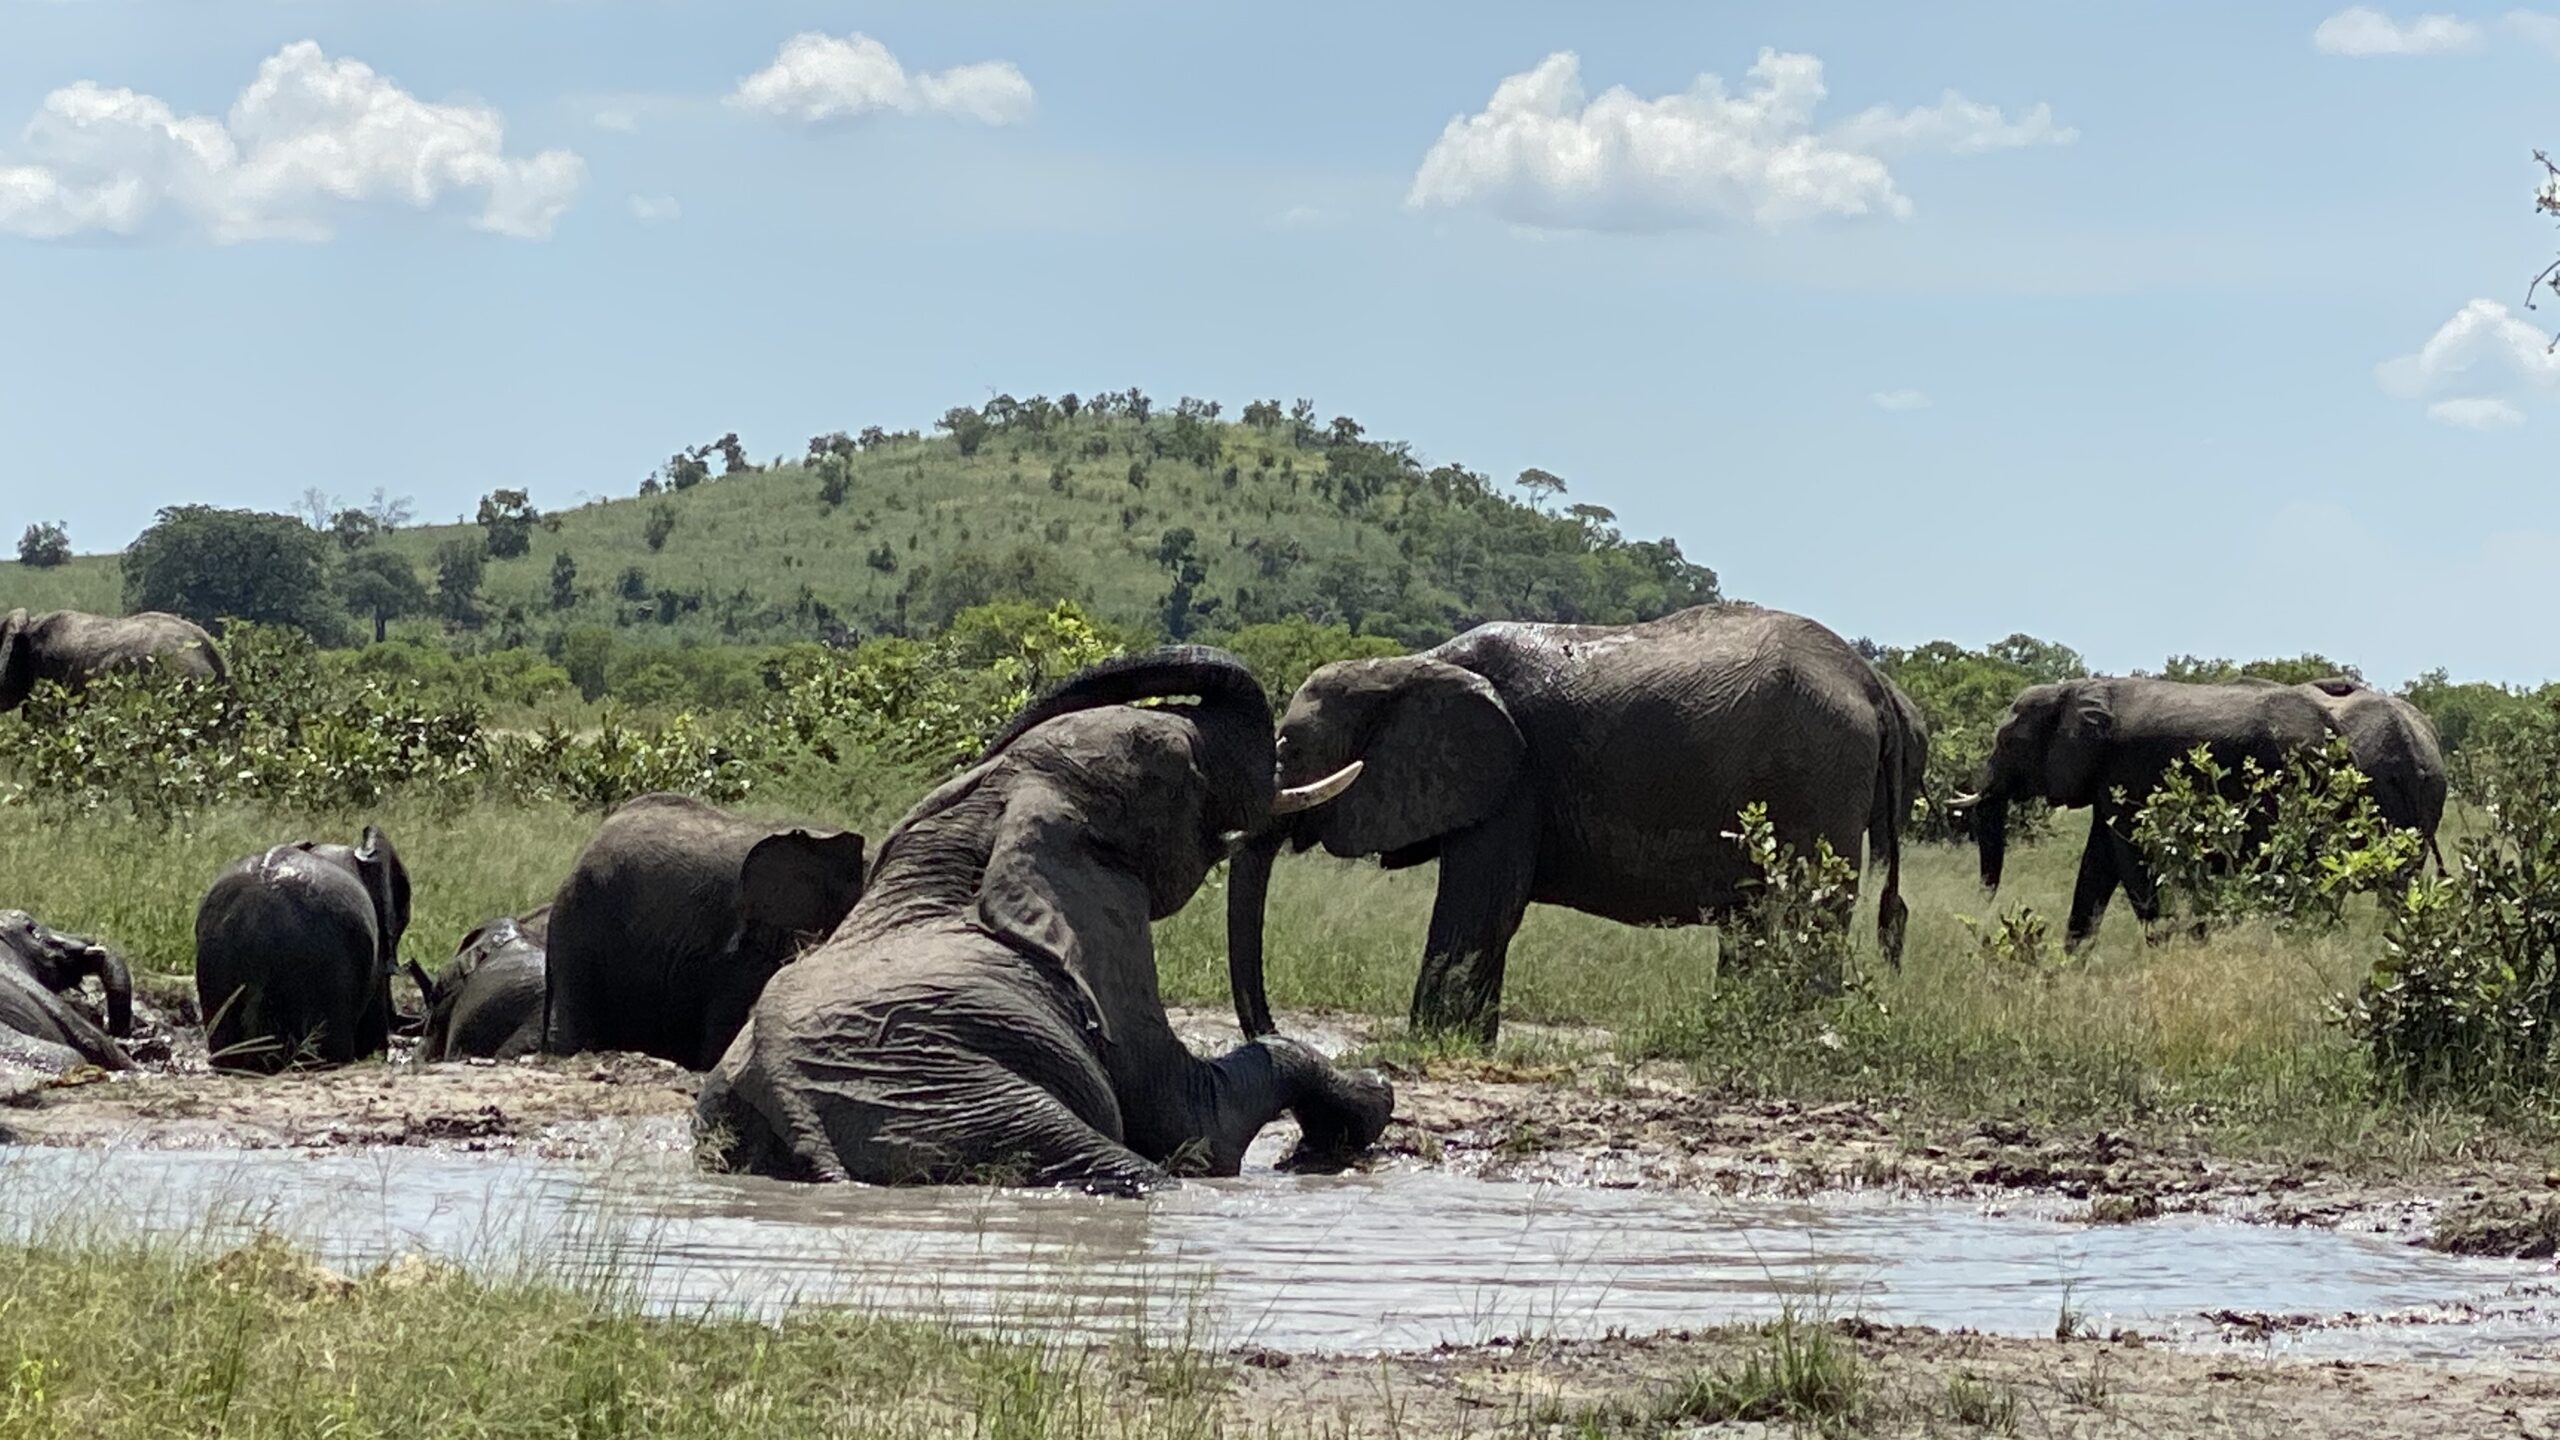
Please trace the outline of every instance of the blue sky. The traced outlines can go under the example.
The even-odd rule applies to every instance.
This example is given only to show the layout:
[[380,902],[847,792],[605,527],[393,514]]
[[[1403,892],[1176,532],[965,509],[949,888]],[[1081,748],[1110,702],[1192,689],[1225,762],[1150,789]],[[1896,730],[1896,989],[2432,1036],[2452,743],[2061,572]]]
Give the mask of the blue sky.
[[2516,682],[2560,675],[2549,583],[2560,566],[2560,502],[2535,441],[2560,420],[2560,365],[2542,349],[2560,304],[2524,312],[2525,283],[2560,238],[2532,210],[2534,146],[2559,146],[2560,15],[2279,5],[859,5],[499,0],[0,0],[0,432],[12,442],[0,520],[65,519],[81,549],[119,546],[168,502],[285,506],[309,483],[355,497],[382,483],[448,519],[500,484],[553,504],[630,489],[669,449],[735,428],[762,457],[834,428],[923,425],[954,402],[1137,384],[1162,397],[1297,398],[1498,476],[1543,466],[1640,536],[1672,534],[1739,594],[1894,643],[2044,634],[2120,670],[2172,654],[2330,652],[2391,683],[2427,667]]

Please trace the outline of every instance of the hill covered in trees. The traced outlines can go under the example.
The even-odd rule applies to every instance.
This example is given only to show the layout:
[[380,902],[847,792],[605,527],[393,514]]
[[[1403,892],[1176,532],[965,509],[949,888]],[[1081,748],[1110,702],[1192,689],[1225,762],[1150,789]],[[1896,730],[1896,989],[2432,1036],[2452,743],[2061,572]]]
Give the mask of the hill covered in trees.
[[[476,524],[406,526],[399,501],[379,495],[370,506],[307,493],[302,521],[323,536],[343,641],[398,624],[436,623],[467,647],[541,644],[574,627],[613,626],[621,637],[768,642],[934,632],[968,606],[999,599],[1075,599],[1097,617],[1145,635],[1212,638],[1251,625],[1295,619],[1415,647],[1495,617],[1604,622],[1647,618],[1718,596],[1715,573],[1688,560],[1673,540],[1626,540],[1606,508],[1569,497],[1562,479],[1533,469],[1508,487],[1459,464],[1424,465],[1405,443],[1373,439],[1349,416],[1319,423],[1311,402],[1256,401],[1231,419],[1217,403],[1186,399],[1162,408],[1135,390],[1091,398],[1006,397],[947,412],[931,434],[877,428],[812,437],[798,456],[755,464],[735,435],[678,450],[624,498],[547,511],[540,495],[500,489],[482,499]],[[0,565],[0,606],[121,608],[142,598],[117,556],[57,557],[54,565]],[[257,616],[328,628],[305,604]]]

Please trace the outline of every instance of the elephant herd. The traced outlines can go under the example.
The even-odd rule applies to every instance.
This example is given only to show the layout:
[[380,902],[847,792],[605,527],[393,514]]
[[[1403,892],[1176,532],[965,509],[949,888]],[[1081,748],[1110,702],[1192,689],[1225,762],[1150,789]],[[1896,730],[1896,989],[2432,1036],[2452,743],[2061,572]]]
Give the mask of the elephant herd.
[[[1032,700],[969,767],[919,800],[876,847],[840,828],[748,820],[687,796],[646,794],[610,813],[545,903],[474,927],[438,975],[405,966],[422,999],[420,1061],[622,1050],[655,1055],[701,1075],[694,1118],[702,1152],[724,1168],[804,1181],[932,1183],[997,1180],[1136,1193],[1180,1174],[1234,1174],[1258,1132],[1288,1114],[1301,1136],[1284,1169],[1338,1168],[1377,1140],[1394,1106],[1390,1084],[1276,1033],[1266,989],[1264,918],[1271,870],[1284,849],[1440,868],[1410,1015],[1414,1027],[1495,1038],[1508,948],[1533,901],[1637,925],[1710,923],[1743,900],[1750,874],[1728,832],[1742,806],[1764,801],[1779,842],[1804,853],[1818,840],[1877,871],[1880,950],[1898,966],[1908,911],[1899,894],[1901,829],[1920,793],[1930,736],[1912,700],[1830,629],[1786,612],[1725,602],[1630,626],[1488,623],[1422,653],[1321,666],[1276,717],[1258,680],[1231,654],[1201,645],[1163,648],[1095,665]],[[2073,902],[2070,939],[2084,941],[2119,884],[2146,920],[2159,899],[2127,837],[2127,812],[2194,745],[2268,765],[2343,733],[2389,820],[2433,836],[2446,796],[2433,730],[2406,702],[2342,678],[2298,686],[2093,679],[2029,688],[2009,709],[1970,809],[1986,884],[2000,880],[2009,805],[2031,799],[2094,812]],[[402,1022],[391,993],[411,909],[411,878],[388,836],[370,826],[351,845],[299,840],[235,861],[214,878],[196,913],[196,986],[214,1066],[261,1074],[382,1054]],[[107,948],[0,910],[0,1065],[130,1067],[132,977]],[[1174,1035],[1159,992],[1151,925],[1179,911],[1230,857],[1227,958],[1242,1044],[1205,1059]],[[40,631],[20,612],[0,627],[0,699]],[[93,976],[105,995],[103,1024],[65,1000]]]

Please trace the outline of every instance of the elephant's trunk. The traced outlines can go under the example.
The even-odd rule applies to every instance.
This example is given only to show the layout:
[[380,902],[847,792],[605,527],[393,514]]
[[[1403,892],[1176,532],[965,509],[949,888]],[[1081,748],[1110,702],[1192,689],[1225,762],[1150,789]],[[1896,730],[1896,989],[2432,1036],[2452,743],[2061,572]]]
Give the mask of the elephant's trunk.
[[2007,825],[2010,802],[2007,795],[1995,789],[1984,793],[1969,813],[1978,847],[1981,881],[1986,889],[1996,890],[2001,882],[2005,859]]
[[1265,987],[1264,944],[1267,892],[1274,862],[1285,836],[1285,826],[1275,825],[1248,839],[1236,852],[1231,862],[1227,893],[1228,923],[1228,957],[1231,991],[1242,1033],[1249,1040],[1275,1032]]
[[104,946],[91,946],[89,952],[104,993],[106,1010],[106,1027],[110,1036],[119,1039],[129,1038],[132,1034],[133,1018],[132,982],[129,970],[124,961]]

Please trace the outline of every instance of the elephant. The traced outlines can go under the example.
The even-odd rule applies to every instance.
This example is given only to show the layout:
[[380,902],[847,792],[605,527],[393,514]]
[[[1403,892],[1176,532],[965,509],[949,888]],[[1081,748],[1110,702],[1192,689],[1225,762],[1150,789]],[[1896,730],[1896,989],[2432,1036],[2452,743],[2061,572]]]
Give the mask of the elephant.
[[1416,655],[1332,662],[1315,670],[1293,695],[1280,726],[1281,785],[1296,786],[1356,759],[1369,762],[1363,780],[1339,802],[1255,836],[1237,854],[1229,886],[1229,945],[1243,1030],[1250,1036],[1270,1028],[1262,961],[1267,883],[1279,849],[1321,847],[1337,857],[1376,856],[1390,869],[1439,860],[1438,889],[1410,1009],[1412,1028],[1496,1039],[1507,950],[1530,902],[1558,905],[1629,924],[1696,924],[1728,914],[1745,896],[1752,868],[1730,834],[1747,804],[1764,801],[1778,840],[1801,856],[1823,839],[1842,857],[1883,867],[1877,926],[1883,954],[1898,966],[1907,909],[1900,897],[1900,833],[1909,804],[1906,723],[1883,676],[1833,631],[1801,615],[1728,601],[1621,627],[1490,622]]
[[2160,916],[2156,880],[2131,843],[2132,819],[2170,770],[2200,743],[2236,776],[2246,758],[2268,771],[2282,770],[2302,749],[2320,747],[2338,732],[2325,696],[2309,688],[2262,683],[2193,684],[2150,677],[2098,677],[2031,686],[2016,698],[1999,725],[1977,791],[1955,798],[1954,808],[1971,813],[1984,887],[1997,891],[2005,860],[2008,805],[2034,797],[2056,807],[2093,810],[2066,929],[2066,949],[2075,949],[2089,939],[2119,883],[2139,918],[2148,924]]
[[2332,676],[2306,683],[2347,739],[2355,766],[2366,775],[2377,812],[2387,824],[2417,832],[2440,874],[2446,867],[2436,837],[2448,800],[2449,782],[2436,731],[2424,712],[2401,696],[2372,688],[2349,676]]
[[391,1024],[390,980],[411,914],[411,879],[394,846],[378,827],[368,824],[355,847],[304,840],[280,845],[233,862],[217,876],[200,903],[195,922],[196,988],[214,1068],[258,1075],[315,1064],[334,1067],[385,1051]]
[[[67,935],[39,923],[24,910],[0,909],[0,1065],[14,1064],[54,1074],[85,1064],[119,1072],[137,1067],[118,1041],[130,1037],[133,1029],[133,986],[127,965],[110,950],[90,940]],[[61,998],[94,974],[100,982],[107,1016],[104,1029]]]
[[75,693],[96,676],[112,669],[157,662],[200,680],[227,680],[227,669],[210,636],[193,622],[167,612],[149,611],[116,618],[66,609],[32,615],[21,607],[0,617],[0,714],[18,708],[40,682],[51,681]]
[[[966,1183],[995,1179],[1127,1195],[1173,1183],[1177,1173],[1237,1174],[1253,1137],[1282,1113],[1295,1113],[1302,1137],[1283,1169],[1337,1169],[1377,1140],[1393,1109],[1393,1088],[1374,1072],[1343,1072],[1295,1039],[1259,1036],[1214,1059],[1195,1056],[1172,1031],[1160,998],[1149,922],[1178,912],[1241,835],[1341,792],[1357,766],[1293,791],[1277,790],[1269,698],[1234,656],[1206,646],[1173,646],[1104,662],[1059,682],[1017,716],[972,766],[919,800],[881,845],[865,896],[831,938],[777,976],[700,1090],[695,1124],[704,1149],[727,1168],[805,1182]],[[1188,695],[1190,705],[1132,703]]]
[[1897,814],[1907,821],[1914,804],[1927,795],[1926,777],[1930,754],[1931,734],[1925,717],[1916,703],[1889,677],[1881,677],[1899,729],[1899,753],[1902,765],[1901,784],[1904,808]]
[[464,935],[443,970],[432,979],[413,964],[410,971],[427,1007],[417,1058],[423,1062],[468,1058],[510,1059],[541,1053],[545,990],[545,957],[551,904],[547,902],[522,916],[492,918]]
[[803,941],[831,933],[863,891],[865,838],[858,833],[745,819],[692,797],[656,791],[615,808],[579,856],[551,904],[542,1035],[548,1053],[575,1054],[593,1050],[636,1050],[701,1072],[718,1060],[770,978],[790,960]]

